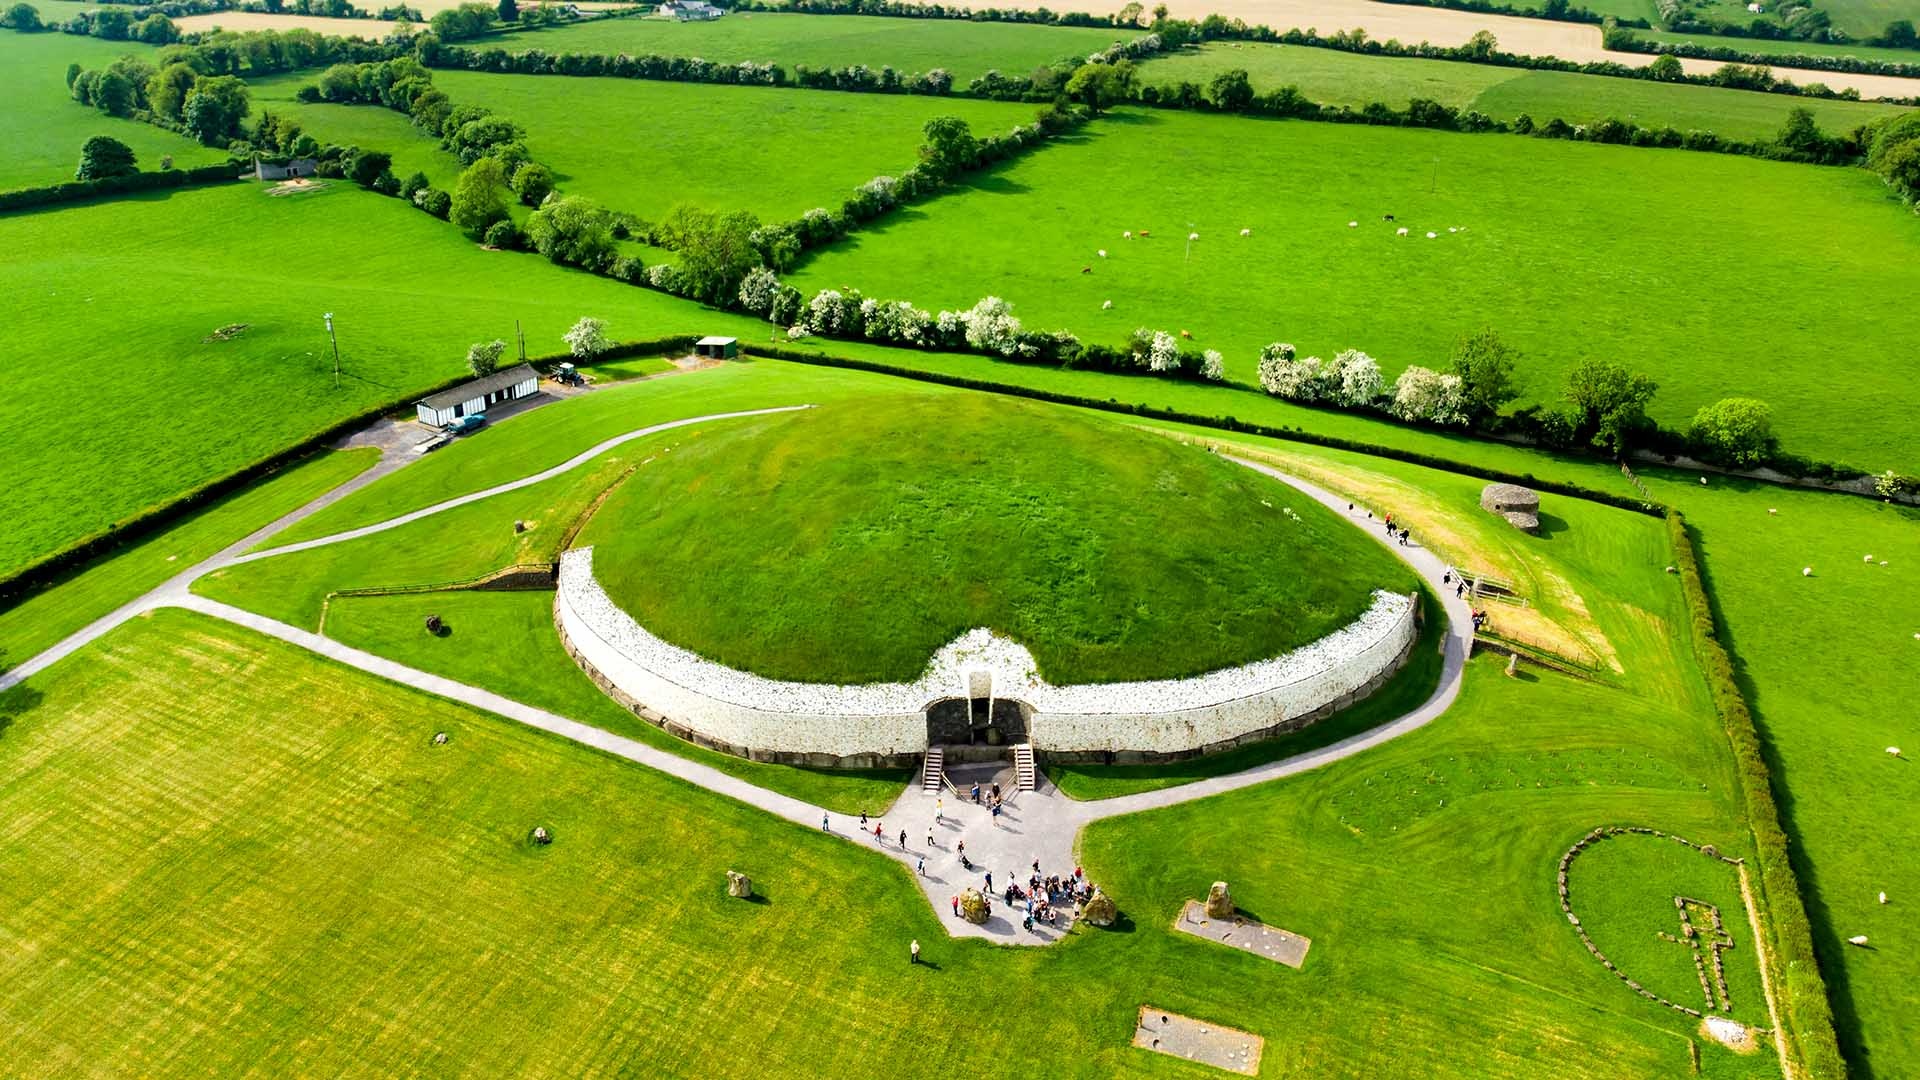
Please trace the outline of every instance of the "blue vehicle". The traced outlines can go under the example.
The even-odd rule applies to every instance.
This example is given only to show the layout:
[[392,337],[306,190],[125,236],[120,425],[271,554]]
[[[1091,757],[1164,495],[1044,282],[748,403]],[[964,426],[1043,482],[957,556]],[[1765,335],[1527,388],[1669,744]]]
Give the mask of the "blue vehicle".
[[449,434],[456,435],[467,434],[477,430],[485,424],[487,419],[485,413],[473,413],[465,416],[447,425],[444,430]]

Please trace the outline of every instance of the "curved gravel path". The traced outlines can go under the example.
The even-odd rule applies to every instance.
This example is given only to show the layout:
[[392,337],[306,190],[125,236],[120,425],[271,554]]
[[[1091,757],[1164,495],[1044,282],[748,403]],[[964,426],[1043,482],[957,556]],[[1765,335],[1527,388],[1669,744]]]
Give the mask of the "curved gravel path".
[[[1027,875],[1036,861],[1045,873],[1071,873],[1080,829],[1093,821],[1185,803],[1294,774],[1349,757],[1423,726],[1442,714],[1457,697],[1471,640],[1469,608],[1440,581],[1447,567],[1425,548],[1393,544],[1359,509],[1349,514],[1346,499],[1266,465],[1224,454],[1228,459],[1289,485],[1346,517],[1408,564],[1440,595],[1447,619],[1442,678],[1427,702],[1391,722],[1321,748],[1238,772],[1176,787],[1093,802],[1067,800],[1043,777],[1036,792],[1011,792],[999,818],[950,791],[936,799],[912,783],[887,813],[862,831],[857,822],[654,747],[348,646],[307,630],[191,593],[191,581],[217,569],[368,536],[552,478],[632,439],[699,423],[812,408],[803,405],[708,415],[654,425],[608,439],[550,469],[357,529],[247,554],[247,549],[404,465],[411,454],[390,452],[372,469],[205,560],[1,676],[0,690],[11,687],[145,611],[173,606],[228,621],[388,680],[540,729],[649,767],[806,827],[831,831],[906,865],[937,912],[948,915],[951,895],[996,871],[1002,884]],[[982,937],[1010,944],[1046,944],[1061,933],[1041,926],[1028,933],[997,904],[987,924],[977,926],[949,915],[941,921],[953,936]],[[965,842],[971,870],[960,865],[959,843]]]

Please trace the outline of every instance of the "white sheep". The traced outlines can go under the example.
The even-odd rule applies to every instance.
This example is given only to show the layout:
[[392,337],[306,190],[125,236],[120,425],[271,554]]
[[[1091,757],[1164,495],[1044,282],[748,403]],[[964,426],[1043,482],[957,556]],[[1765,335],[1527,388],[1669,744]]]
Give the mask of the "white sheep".
[[1857,946],[1864,947],[1868,945],[1869,940],[1867,936],[1863,935],[1856,935],[1848,939],[1848,943]]
[[1133,234],[1130,230],[1123,232],[1123,239],[1130,240],[1133,238]]
[[1426,238],[1432,239],[1437,238],[1437,233],[1430,231],[1426,233]]
[[1902,752],[1900,748],[1896,746],[1890,746],[1886,748],[1886,753],[1889,755],[1897,758],[1902,757]]
[[1776,508],[1769,508],[1767,512],[1770,516],[1777,516],[1778,512]]
[[1348,222],[1348,228],[1357,228],[1358,224],[1357,220]]
[[1240,232],[1240,236],[1245,237],[1251,237],[1251,228],[1243,228]]
[[1409,235],[1409,229],[1405,227],[1401,227],[1396,230],[1396,236],[1404,237]]
[[1864,555],[1864,563],[1870,564],[1874,562],[1874,557],[1870,554]]
[[1105,300],[1102,305],[1102,310],[1109,310],[1112,306],[1112,300]]
[[1803,577],[1810,577],[1814,575],[1811,566],[1803,568]]
[[1701,486],[1708,486],[1708,479],[1703,474],[1699,479]]
[[1878,892],[1878,902],[1884,906],[1887,902],[1887,895],[1884,891]]
[[1108,253],[1105,249],[1099,249],[1097,252],[1098,257],[1102,258],[1106,258]]
[[1197,241],[1200,237],[1197,232],[1191,232],[1187,239],[1190,241]]
[[1448,231],[1450,234],[1459,232],[1458,231],[1457,227],[1448,227]]

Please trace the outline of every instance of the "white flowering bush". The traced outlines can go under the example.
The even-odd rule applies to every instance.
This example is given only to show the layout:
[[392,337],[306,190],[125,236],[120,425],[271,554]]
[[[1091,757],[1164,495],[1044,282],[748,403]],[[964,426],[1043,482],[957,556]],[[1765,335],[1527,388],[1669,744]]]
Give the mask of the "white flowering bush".
[[1406,369],[1395,381],[1389,412],[1400,420],[1423,421],[1443,425],[1464,424],[1466,420],[1464,405],[1464,384],[1458,376],[1445,375],[1424,367],[1414,366]]
[[1291,358],[1292,346],[1284,346],[1284,353],[1270,347],[1264,351],[1259,370],[1259,376],[1263,389],[1271,395],[1303,403],[1319,402],[1330,398],[1338,384],[1337,374],[1318,357]]
[[898,181],[892,176],[880,175],[874,177],[859,188],[859,192],[872,197],[881,208],[891,208],[897,201],[897,193]]
[[1216,350],[1209,349],[1204,351],[1201,373],[1203,378],[1208,381],[1219,382],[1224,380],[1224,359],[1221,353]]
[[1180,363],[1178,341],[1171,333],[1164,331],[1153,331],[1147,353],[1147,367],[1156,374],[1177,371]]
[[962,316],[966,329],[966,343],[975,349],[1010,357],[1016,355],[1021,324],[1019,319],[1011,314],[1011,304],[1000,298],[988,295]]
[[611,345],[605,334],[605,324],[603,320],[593,317],[582,317],[562,336],[571,355],[577,359],[588,361],[608,349]]
[[744,309],[756,315],[767,316],[771,310],[780,285],[777,275],[765,266],[759,266],[748,272],[742,280],[738,294],[738,300]]
[[809,302],[804,323],[812,332],[831,336],[843,332],[851,320],[846,318],[846,308],[843,296],[838,290],[822,289]]
[[1329,370],[1330,376],[1338,383],[1332,387],[1332,398],[1340,404],[1351,407],[1370,407],[1381,393],[1383,381],[1379,366],[1370,356],[1358,350],[1350,349],[1338,353]]

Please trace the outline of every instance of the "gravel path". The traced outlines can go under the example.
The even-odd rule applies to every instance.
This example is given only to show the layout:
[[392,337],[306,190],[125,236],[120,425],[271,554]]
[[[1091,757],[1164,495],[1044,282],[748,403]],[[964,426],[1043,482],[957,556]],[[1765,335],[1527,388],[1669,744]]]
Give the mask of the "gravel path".
[[[1468,607],[1441,584],[1444,564],[1424,548],[1393,545],[1358,509],[1349,515],[1345,499],[1268,466],[1227,455],[1230,460],[1293,486],[1338,513],[1360,519],[1356,525],[1410,565],[1441,596],[1448,620],[1442,682],[1420,707],[1385,725],[1327,746],[1244,771],[1156,791],[1088,803],[1063,798],[1043,776],[1038,792],[1013,793],[999,818],[949,791],[935,797],[912,783],[883,819],[880,836],[819,807],[772,791],[663,750],[339,643],[315,633],[189,592],[192,580],[223,567],[371,535],[559,475],[623,443],[658,432],[709,421],[811,408],[806,405],[710,415],[659,424],[614,437],[548,470],[358,529],[247,555],[247,548],[391,473],[415,457],[405,450],[383,452],[382,461],[341,486],[224,549],[1,676],[0,691],[12,686],[92,642],[136,614],[162,607],[179,607],[240,625],[381,678],[506,718],[649,767],[808,828],[825,829],[905,865],[953,936],[981,937],[1009,944],[1047,944],[1061,933],[1041,927],[1029,933],[996,901],[990,921],[977,926],[951,915],[950,898],[966,885],[984,885],[987,872],[1002,889],[1016,872],[1023,880],[1037,861],[1045,874],[1071,875],[1080,828],[1094,821],[1188,802],[1297,773],[1348,757],[1420,727],[1444,712],[1457,696],[1470,640]],[[973,870],[960,866],[959,843],[964,840]],[[944,801],[936,824],[936,797]]]

